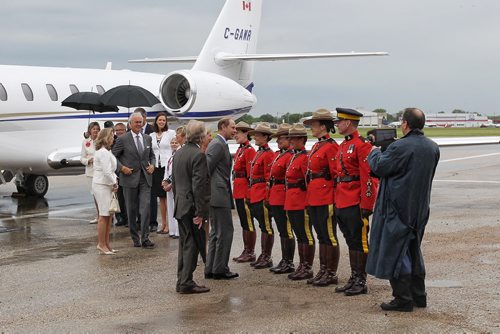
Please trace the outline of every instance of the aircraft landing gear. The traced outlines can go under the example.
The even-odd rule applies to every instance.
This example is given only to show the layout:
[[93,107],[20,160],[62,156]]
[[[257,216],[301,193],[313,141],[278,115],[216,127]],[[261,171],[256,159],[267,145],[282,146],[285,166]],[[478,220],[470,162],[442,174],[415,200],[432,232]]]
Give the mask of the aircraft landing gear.
[[42,197],[47,193],[49,184],[48,179],[45,175],[26,174],[22,176],[17,175],[15,183],[18,192],[25,194],[29,196]]

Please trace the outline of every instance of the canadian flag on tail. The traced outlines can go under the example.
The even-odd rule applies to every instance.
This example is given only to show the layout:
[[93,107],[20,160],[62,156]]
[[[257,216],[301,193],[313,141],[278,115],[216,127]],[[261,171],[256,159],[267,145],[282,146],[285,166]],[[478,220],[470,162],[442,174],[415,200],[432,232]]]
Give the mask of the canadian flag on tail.
[[245,11],[246,10],[251,11],[251,2],[247,1],[242,1],[243,10]]

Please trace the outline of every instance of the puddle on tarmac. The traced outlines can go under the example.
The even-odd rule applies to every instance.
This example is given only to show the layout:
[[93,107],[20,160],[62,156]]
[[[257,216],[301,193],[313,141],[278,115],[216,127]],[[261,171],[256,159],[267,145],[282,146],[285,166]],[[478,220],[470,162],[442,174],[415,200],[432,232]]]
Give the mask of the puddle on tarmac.
[[461,288],[463,287],[463,283],[459,281],[445,280],[426,280],[426,284],[425,282],[426,287],[445,288]]

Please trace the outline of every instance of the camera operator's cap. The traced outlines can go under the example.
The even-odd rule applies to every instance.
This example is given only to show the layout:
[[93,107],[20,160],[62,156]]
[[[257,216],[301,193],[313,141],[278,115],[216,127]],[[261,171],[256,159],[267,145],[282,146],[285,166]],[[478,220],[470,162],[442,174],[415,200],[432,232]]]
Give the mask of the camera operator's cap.
[[346,108],[336,108],[338,121],[339,120],[352,120],[359,121],[362,116],[363,118],[363,114],[358,111],[354,109]]
[[240,130],[244,132],[250,131],[253,130],[248,123],[241,121],[236,124],[236,130]]
[[321,120],[330,121],[335,121],[335,118],[329,110],[322,108],[323,109],[319,109],[314,112],[313,113],[312,117],[308,119],[303,121],[303,124],[310,124],[315,121],[323,121]]
[[273,132],[268,123],[259,123],[255,128],[255,129],[249,131],[250,136],[251,135],[253,135],[256,133],[260,133],[268,135],[273,135]]
[[287,123],[280,123],[277,130],[272,136],[273,138],[277,138],[280,136],[288,136],[289,130],[289,129],[293,126]]
[[288,137],[308,137],[307,130],[302,124],[296,123],[290,128],[288,133]]

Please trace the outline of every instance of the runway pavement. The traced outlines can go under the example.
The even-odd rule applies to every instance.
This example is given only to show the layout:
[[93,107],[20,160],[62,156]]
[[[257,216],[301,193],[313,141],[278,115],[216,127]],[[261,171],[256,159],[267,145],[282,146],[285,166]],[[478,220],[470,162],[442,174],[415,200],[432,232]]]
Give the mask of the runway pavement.
[[[264,270],[255,270],[247,264],[230,264],[231,270],[239,273],[241,278],[231,281],[204,280],[201,262],[194,279],[211,288],[211,292],[203,295],[180,295],[175,292],[177,241],[166,236],[153,234],[152,239],[158,246],[153,250],[133,249],[127,228],[113,227],[112,244],[120,252],[113,256],[98,255],[96,251],[96,226],[87,223],[96,215],[84,176],[51,177],[51,188],[44,200],[10,198],[14,185],[0,186],[0,331],[8,333],[29,332],[231,332],[500,332],[500,203],[500,145],[491,145],[443,147],[433,189],[431,217],[423,244],[423,252],[426,259],[429,306],[411,313],[383,313],[378,304],[391,298],[388,282],[370,278],[368,295],[349,297],[333,293],[334,287],[319,288],[308,286],[303,282],[294,282]],[[341,240],[340,284],[344,283],[349,275],[346,245]],[[232,255],[238,255],[242,248],[240,223],[234,213],[235,234]],[[273,258],[279,260],[279,241],[275,244]]]

